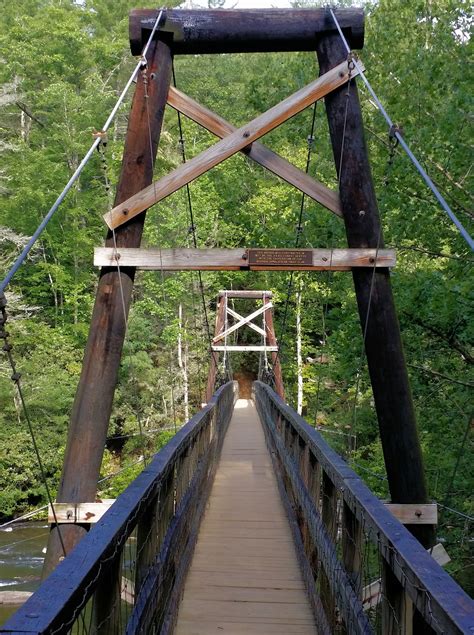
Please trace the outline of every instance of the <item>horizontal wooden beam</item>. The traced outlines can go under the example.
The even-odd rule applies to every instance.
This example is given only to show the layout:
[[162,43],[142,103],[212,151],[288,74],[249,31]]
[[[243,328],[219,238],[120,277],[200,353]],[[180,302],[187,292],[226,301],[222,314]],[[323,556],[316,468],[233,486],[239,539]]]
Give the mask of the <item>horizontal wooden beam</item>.
[[[160,34],[172,37],[171,47],[174,54],[186,54],[288,51],[314,51],[318,37],[335,31],[335,26],[328,9],[257,9],[255,10],[165,10],[165,18],[160,26]],[[155,23],[159,10],[153,9],[137,9],[130,12],[129,33],[132,55],[140,55]],[[364,39],[364,11],[357,9],[336,9],[335,13],[344,33],[352,48],[362,48]]]
[[224,297],[236,299],[254,299],[273,298],[273,293],[268,290],[219,290],[219,297]]
[[390,512],[402,523],[411,525],[416,524],[429,524],[436,525],[438,521],[437,507],[437,503],[423,504],[403,504],[385,503],[385,505]]
[[122,203],[103,216],[110,229],[116,228],[192,181],[263,136],[306,108],[344,84],[358,74],[358,69],[349,69],[349,64],[346,60],[242,127],[191,159],[157,181]]
[[[342,217],[339,193],[331,189],[314,179],[308,174],[295,166],[288,161],[259,142],[255,142],[251,145],[241,150],[247,156],[331,211]],[[202,106],[171,85],[168,96],[168,104],[206,129],[221,138],[225,137],[234,132],[237,128],[210,110]]]
[[226,345],[228,346],[220,345],[213,345],[212,348],[213,351],[222,352],[224,351],[229,352],[253,352],[251,351],[260,352],[278,352],[278,346],[249,345],[241,345],[243,346],[235,345]]
[[[388,249],[344,249],[268,249],[249,250],[241,248],[235,249],[171,249],[95,248],[94,253],[94,265],[100,267],[108,267],[112,266],[129,267],[145,270],[180,271],[199,270],[230,270],[281,271],[293,270],[308,271],[348,271],[355,267],[394,267],[396,263],[395,251]],[[229,297],[255,297],[253,296],[230,295],[236,292],[223,292]],[[258,297],[262,297],[263,292],[259,292]]]
[[74,523],[78,523],[82,524],[98,522],[105,513],[112,505],[116,499],[103,499],[103,501],[91,503],[54,503],[54,515],[50,504],[48,507],[48,524]]

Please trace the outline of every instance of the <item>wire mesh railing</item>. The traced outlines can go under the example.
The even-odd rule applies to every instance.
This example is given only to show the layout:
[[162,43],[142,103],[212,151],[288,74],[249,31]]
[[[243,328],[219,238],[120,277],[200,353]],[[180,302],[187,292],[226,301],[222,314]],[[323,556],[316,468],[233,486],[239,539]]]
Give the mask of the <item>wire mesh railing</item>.
[[172,633],[176,619],[179,601],[197,537],[200,521],[209,493],[226,430],[230,420],[238,390],[237,382],[229,382],[220,388],[207,405],[188,422],[158,454],[121,495],[85,537],[10,620],[0,629],[0,633],[24,632],[42,634],[73,634]]
[[474,625],[474,604],[467,595],[371,491],[339,455],[327,445],[319,433],[291,408],[266,384],[254,382],[254,396],[274,465],[281,494],[289,516],[301,568],[317,623],[318,633],[330,634],[349,633],[378,633],[385,635],[412,633],[470,633]]

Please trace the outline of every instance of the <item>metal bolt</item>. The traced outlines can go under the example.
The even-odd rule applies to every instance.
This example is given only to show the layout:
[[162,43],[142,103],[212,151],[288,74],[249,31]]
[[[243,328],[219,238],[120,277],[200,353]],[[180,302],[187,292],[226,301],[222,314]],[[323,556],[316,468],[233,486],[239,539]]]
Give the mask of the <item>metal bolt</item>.
[[323,256],[322,259],[325,263],[328,259],[327,257]]
[[250,132],[246,131],[243,133],[243,137],[246,138],[248,138],[250,136]]
[[124,209],[122,212],[123,215],[126,216],[128,215],[129,211],[128,209]]
[[364,217],[366,213],[365,210],[360,210],[359,212],[359,216],[362,217]]

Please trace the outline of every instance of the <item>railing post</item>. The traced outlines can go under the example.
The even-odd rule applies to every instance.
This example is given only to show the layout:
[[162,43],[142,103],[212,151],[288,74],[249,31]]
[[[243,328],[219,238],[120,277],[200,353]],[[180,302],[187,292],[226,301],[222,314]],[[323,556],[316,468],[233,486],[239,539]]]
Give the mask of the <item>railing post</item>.
[[[354,590],[359,598],[362,594],[362,578],[361,574],[362,560],[362,540],[363,534],[361,524],[345,501],[344,501],[342,515],[342,558],[344,567],[350,577]],[[349,632],[349,630],[345,624],[343,632]]]
[[153,498],[142,516],[137,526],[137,541],[136,564],[134,593],[135,603],[136,603],[139,592],[149,570],[153,563],[159,548],[158,524],[159,510],[159,493]]
[[[321,484],[321,466],[312,452],[309,452],[308,477],[307,489],[315,507],[319,514],[320,506]],[[313,574],[314,581],[318,577],[319,564],[318,551],[316,545],[313,544],[312,541],[308,540],[306,551]]]
[[359,597],[361,594],[361,576],[362,554],[362,528],[359,521],[346,502],[343,503],[342,538],[342,545],[343,563],[353,582],[353,587]]
[[[337,491],[335,486],[327,474],[323,470],[322,487],[322,520],[330,540],[335,544],[337,536]],[[336,617],[335,612],[335,599],[332,593],[329,581],[329,576],[332,573],[327,571],[322,567],[321,572],[321,599],[328,622],[333,631],[335,628]]]
[[[163,545],[171,521],[174,515],[175,507],[174,468],[165,478],[160,489],[159,504],[158,508],[159,512],[159,516],[157,520],[157,530],[158,544]],[[162,571],[157,585],[153,626],[153,632],[159,633],[165,615],[168,598],[165,592],[170,589],[170,583],[173,572],[166,571]],[[163,566],[164,563],[159,563]]]
[[176,507],[178,506],[188,486],[189,482],[189,468],[191,453],[190,447],[186,447],[183,451],[176,464]]
[[122,578],[121,573],[122,553],[120,551],[101,573],[101,582],[94,594],[92,611],[93,627],[92,632],[96,635],[115,635],[120,632],[121,616],[121,582]]
[[[382,578],[382,632],[386,635],[413,635],[413,603],[392,571],[389,564],[383,561]],[[433,632],[431,629],[427,630],[427,626],[424,622],[421,633]]]

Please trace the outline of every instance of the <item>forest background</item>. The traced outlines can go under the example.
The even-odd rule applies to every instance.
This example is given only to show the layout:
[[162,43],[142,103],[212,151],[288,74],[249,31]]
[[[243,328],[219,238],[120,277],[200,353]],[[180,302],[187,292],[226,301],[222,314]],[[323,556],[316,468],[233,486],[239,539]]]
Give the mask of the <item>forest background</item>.
[[[201,404],[209,360],[207,321],[212,329],[218,289],[243,288],[271,289],[275,297],[275,314],[288,401],[296,406],[383,499],[389,497],[351,276],[345,273],[296,274],[290,287],[287,273],[202,273],[206,315],[196,275],[143,272],[138,275],[102,470],[101,495],[114,498],[141,469],[144,456],[159,449]],[[361,94],[367,140],[387,246],[398,249],[392,280],[413,391],[431,498],[441,503],[438,536],[453,559],[447,569],[472,593],[473,464],[472,459],[473,316],[472,253],[398,148],[391,154],[386,125],[363,88]],[[154,3],[125,0],[3,0],[0,17],[0,270],[6,271],[70,177],[101,126],[135,64],[128,47],[128,12],[133,6],[154,7]],[[105,231],[102,217],[113,201],[127,124],[129,98],[109,131],[107,145],[97,152],[7,290],[10,338],[47,476],[53,493],[59,480],[70,410],[80,371],[97,279],[92,262],[93,247],[101,245]],[[472,81],[472,18],[467,0],[381,0],[367,5],[366,42],[361,54],[373,86],[447,200],[469,230],[473,231],[470,85]],[[199,247],[292,247],[296,240],[302,195],[239,155],[212,170],[189,187]],[[242,125],[313,79],[318,72],[314,53],[178,57],[175,61],[176,86],[236,125]],[[28,431],[13,384],[5,355],[0,358],[0,519],[5,520],[45,504],[45,493]],[[148,212],[144,245],[168,247],[192,246],[187,192],[179,191]],[[346,247],[343,223],[308,198],[304,203],[300,247]],[[308,109],[263,139],[266,144],[305,170],[313,110]],[[337,185],[323,103],[316,107],[309,173],[332,188]],[[166,114],[155,172],[158,177],[183,161],[176,113],[171,108]],[[184,148],[189,159],[214,141],[210,134],[183,119]],[[232,358],[233,371],[257,371],[261,360],[248,355]],[[302,1],[294,6],[317,6]]]

